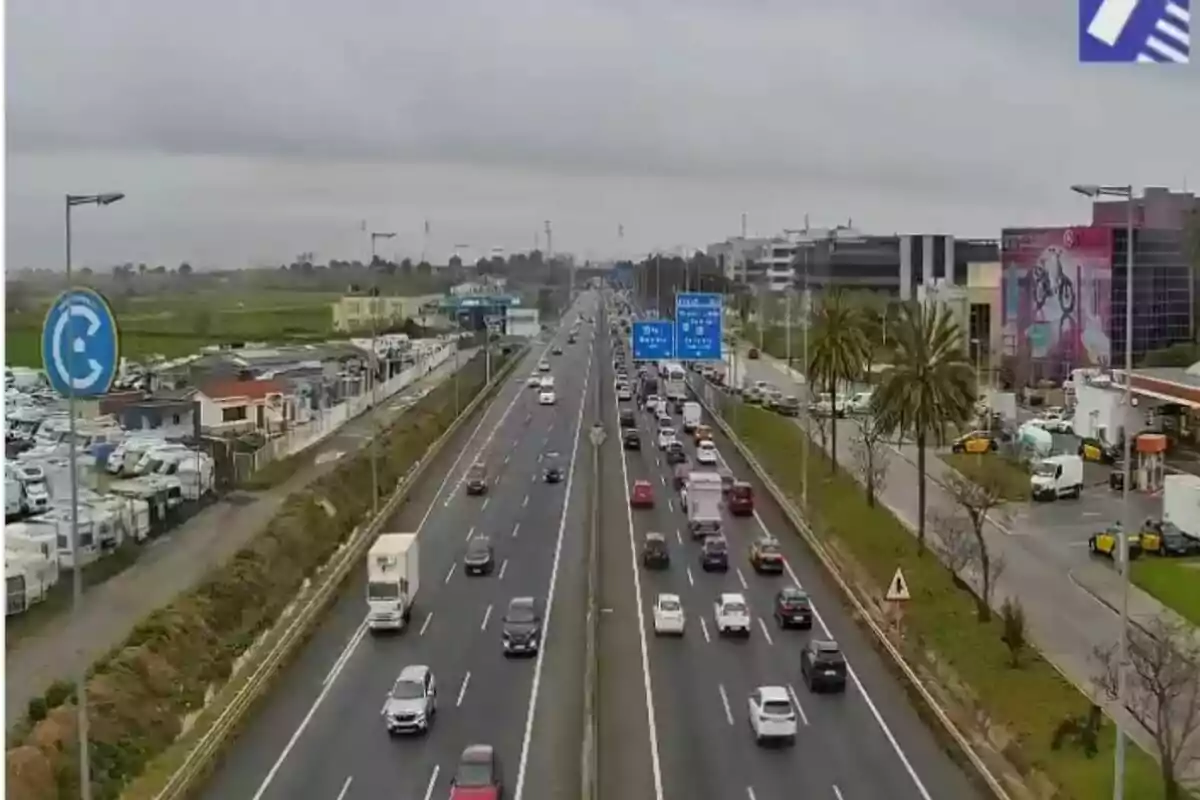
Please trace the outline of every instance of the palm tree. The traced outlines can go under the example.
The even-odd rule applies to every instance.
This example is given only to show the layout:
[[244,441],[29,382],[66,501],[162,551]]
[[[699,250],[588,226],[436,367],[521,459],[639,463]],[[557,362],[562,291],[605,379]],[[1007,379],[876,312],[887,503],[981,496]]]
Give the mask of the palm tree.
[[815,385],[824,388],[831,396],[831,471],[836,470],[837,458],[837,393],[840,386],[860,377],[869,354],[869,343],[866,337],[861,307],[853,302],[840,290],[834,289],[824,297],[815,314],[813,335],[811,340],[806,374]]
[[916,442],[919,474],[918,501],[918,542],[922,552],[925,546],[926,510],[926,445],[931,439],[939,445],[945,442],[945,421],[960,422],[969,418],[976,398],[975,378],[960,327],[947,306],[912,302],[901,307],[895,323],[888,328],[894,351],[893,366],[885,373],[872,397],[873,412],[887,431],[911,435]]

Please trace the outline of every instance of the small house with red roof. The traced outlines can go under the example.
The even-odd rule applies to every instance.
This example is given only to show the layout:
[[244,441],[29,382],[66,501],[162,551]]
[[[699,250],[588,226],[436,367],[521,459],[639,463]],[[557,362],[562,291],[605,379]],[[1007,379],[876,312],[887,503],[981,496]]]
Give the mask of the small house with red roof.
[[222,378],[201,383],[193,397],[199,403],[201,427],[213,433],[259,431],[270,434],[286,430],[296,419],[295,407],[296,399],[289,383],[274,379],[252,379]]

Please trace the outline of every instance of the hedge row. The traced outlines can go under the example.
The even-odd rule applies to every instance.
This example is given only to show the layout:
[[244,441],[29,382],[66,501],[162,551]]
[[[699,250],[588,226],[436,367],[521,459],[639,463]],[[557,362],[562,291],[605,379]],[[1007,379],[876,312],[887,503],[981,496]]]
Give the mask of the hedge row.
[[[236,661],[282,614],[304,584],[335,552],[371,509],[371,467],[366,453],[351,459],[286,500],[277,515],[255,539],[198,586],[145,618],[122,643],[90,667],[88,682],[92,792],[96,800],[113,800],[153,759],[165,751],[183,731],[186,718],[202,709],[208,696],[230,677]],[[8,795],[26,800],[54,800],[79,797],[77,721],[73,684],[58,683],[29,704],[28,718],[10,734],[7,756]],[[380,455],[380,486],[389,491],[455,419],[454,386],[446,381],[409,409],[387,433]],[[484,364],[478,356],[462,369],[459,390],[464,405],[484,387]],[[331,517],[322,501],[330,502],[336,511]]]

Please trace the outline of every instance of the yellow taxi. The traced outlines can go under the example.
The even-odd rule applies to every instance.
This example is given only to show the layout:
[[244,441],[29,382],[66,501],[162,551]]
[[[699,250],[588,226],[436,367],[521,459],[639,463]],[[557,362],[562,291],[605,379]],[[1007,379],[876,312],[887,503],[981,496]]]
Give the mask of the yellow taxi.
[[712,430],[709,425],[700,424],[696,426],[694,433],[694,441],[698,444],[703,441],[710,440],[712,439]]
[[[1088,549],[1091,554],[1114,559],[1117,554],[1120,530],[1120,525],[1111,525],[1105,531],[1094,534],[1088,539]],[[1134,560],[1142,555],[1143,550],[1141,535],[1135,533],[1128,538],[1128,552],[1130,560]]]
[[1185,557],[1200,554],[1200,542],[1189,538],[1176,526],[1169,522],[1154,521],[1147,519],[1137,537],[1144,553],[1161,556],[1176,557]]
[[975,454],[993,452],[999,447],[995,438],[988,431],[977,430],[966,434],[954,441],[951,448],[953,453],[968,453]]

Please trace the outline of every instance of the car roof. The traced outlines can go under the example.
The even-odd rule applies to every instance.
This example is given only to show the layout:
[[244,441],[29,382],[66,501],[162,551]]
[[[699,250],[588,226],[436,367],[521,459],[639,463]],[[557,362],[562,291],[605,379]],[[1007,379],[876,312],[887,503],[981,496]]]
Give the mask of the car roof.
[[396,683],[412,681],[414,682],[423,681],[430,670],[428,666],[422,665],[408,665],[402,669],[397,678]]
[[652,485],[650,481],[645,479],[637,479],[634,483],[635,488],[639,486],[651,487]]
[[740,593],[722,593],[720,596],[721,603],[726,603],[737,602],[745,604],[745,597]]
[[764,702],[790,702],[790,696],[786,688],[781,686],[760,686],[757,690]]
[[814,649],[820,652],[833,653],[841,651],[836,641],[830,640],[812,640],[811,645]]
[[664,534],[657,532],[647,532],[645,535],[645,540],[650,541],[665,541],[665,537]]

